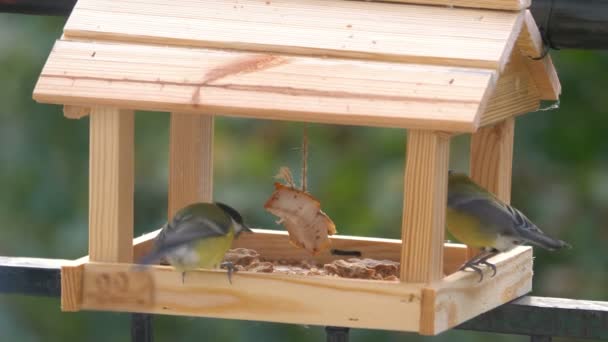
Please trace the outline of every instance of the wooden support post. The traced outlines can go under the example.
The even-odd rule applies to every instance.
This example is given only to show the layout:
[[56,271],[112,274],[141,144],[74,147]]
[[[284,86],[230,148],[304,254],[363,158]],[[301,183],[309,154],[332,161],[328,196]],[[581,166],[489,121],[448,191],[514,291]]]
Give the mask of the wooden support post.
[[408,137],[406,158],[404,204],[402,233],[401,280],[408,282],[429,282],[443,278],[443,248],[445,228],[445,217],[447,198],[447,184],[449,157],[449,136],[436,132],[409,130]]
[[[510,203],[511,191],[512,167],[514,132],[515,119],[512,117],[495,125],[481,128],[472,135],[471,142],[470,165],[470,174],[472,179],[480,185],[489,190],[506,203]],[[468,258],[478,253],[478,249],[469,248]]]
[[133,251],[132,243],[133,237],[133,207],[134,177],[134,112],[106,107],[95,107],[91,109],[90,122],[89,209],[89,249],[90,261],[132,263]]
[[203,201],[211,201],[213,189],[213,136],[214,120],[213,116],[196,114],[171,113],[170,145],[169,200],[168,217],[173,216],[177,210],[191,203]]

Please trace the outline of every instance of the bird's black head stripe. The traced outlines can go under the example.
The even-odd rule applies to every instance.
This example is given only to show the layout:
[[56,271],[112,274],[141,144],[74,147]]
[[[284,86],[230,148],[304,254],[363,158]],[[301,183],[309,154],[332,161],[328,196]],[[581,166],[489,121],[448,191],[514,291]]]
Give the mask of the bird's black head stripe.
[[216,204],[236,222],[240,224],[243,224],[243,219],[239,212],[237,211],[233,208],[223,203],[217,202],[215,202]]

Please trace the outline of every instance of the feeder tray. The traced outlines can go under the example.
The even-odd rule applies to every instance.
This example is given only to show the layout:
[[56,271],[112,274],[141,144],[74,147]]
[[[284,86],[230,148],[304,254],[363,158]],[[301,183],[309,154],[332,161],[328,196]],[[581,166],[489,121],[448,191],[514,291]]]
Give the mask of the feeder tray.
[[[331,0],[173,0],[79,0],[44,66],[33,94],[36,101],[63,105],[66,118],[90,117],[89,255],[62,268],[62,307],[63,311],[98,310],[167,314],[408,331],[435,335],[532,290],[532,249],[519,247],[490,259],[498,268],[496,277],[486,276],[482,283],[474,272],[456,270],[474,251],[462,245],[444,243],[449,141],[453,134],[471,133],[471,177],[508,203],[510,196],[514,117],[538,109],[541,100],[558,100],[561,89],[550,55],[542,58],[543,42],[524,0],[430,0],[382,2]],[[238,272],[230,285],[223,270],[200,270],[188,272],[183,283],[181,274],[166,266],[152,266],[141,272],[131,262],[148,251],[157,231],[133,240],[133,110],[171,111],[169,215],[191,202],[212,200],[213,115],[308,122],[401,128],[408,129],[402,231],[402,240],[331,236],[332,248],[361,251],[362,257],[400,262],[400,281],[348,279],[338,277]],[[316,262],[330,262],[338,257],[325,252],[313,257],[289,245],[287,233],[261,230],[236,240],[233,247],[251,248],[269,259],[310,259]]]

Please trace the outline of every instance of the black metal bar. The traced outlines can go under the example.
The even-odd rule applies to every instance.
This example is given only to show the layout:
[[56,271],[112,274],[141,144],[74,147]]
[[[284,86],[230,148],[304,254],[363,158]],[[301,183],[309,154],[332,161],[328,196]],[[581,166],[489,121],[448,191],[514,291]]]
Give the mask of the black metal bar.
[[551,47],[561,49],[608,49],[608,1],[604,0],[533,0],[532,5],[530,9],[539,28],[544,34]]
[[131,338],[132,342],[153,342],[152,319],[152,315],[148,314],[136,313],[131,314]]
[[326,341],[329,342],[348,342],[349,340],[349,331],[350,329],[345,327],[341,327],[327,326],[326,328],[325,326],[326,336]]
[[603,302],[555,298],[526,296],[492,310],[462,324],[456,328],[458,329],[513,334],[579,338],[608,340],[608,302]]
[[0,12],[15,13],[39,15],[45,15],[68,16],[75,4],[77,0],[0,0]]
[[[530,9],[540,29],[544,34],[547,41],[553,48],[566,49],[608,49],[608,1],[604,0],[534,0]],[[70,14],[77,0],[0,0],[0,12],[45,15],[57,15],[66,16]]]
[[60,275],[61,265],[71,261],[66,260],[8,257],[0,257],[0,293],[17,294],[21,294],[35,296],[42,296],[59,297],[61,288],[60,281]]

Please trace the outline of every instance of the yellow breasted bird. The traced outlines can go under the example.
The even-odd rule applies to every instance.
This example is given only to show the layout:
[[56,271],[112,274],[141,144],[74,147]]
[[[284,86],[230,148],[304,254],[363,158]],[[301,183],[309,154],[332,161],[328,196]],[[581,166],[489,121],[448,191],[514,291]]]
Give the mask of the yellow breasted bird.
[[219,266],[228,270],[228,278],[230,282],[234,267],[230,262],[222,263],[226,252],[230,247],[234,238],[238,237],[241,232],[251,232],[250,228],[244,223],[241,215],[233,208],[225,204],[216,202],[217,203],[196,203],[188,205],[177,212],[171,220],[164,225],[156,238],[154,246],[151,252],[140,260],[140,264],[148,264],[157,263],[161,258],[165,258],[173,267],[182,272],[182,282],[186,271],[198,268],[215,268]]
[[446,223],[448,231],[461,242],[469,246],[482,249],[481,253],[464,264],[461,269],[470,268],[480,274],[480,282],[483,278],[483,274],[478,265],[486,265],[493,270],[493,277],[496,273],[496,267],[486,260],[499,253],[507,251],[519,245],[528,244],[550,250],[554,250],[571,247],[568,243],[551,237],[545,234],[520,211],[505,203],[477,184],[465,174],[450,171],[448,178],[448,197]]

